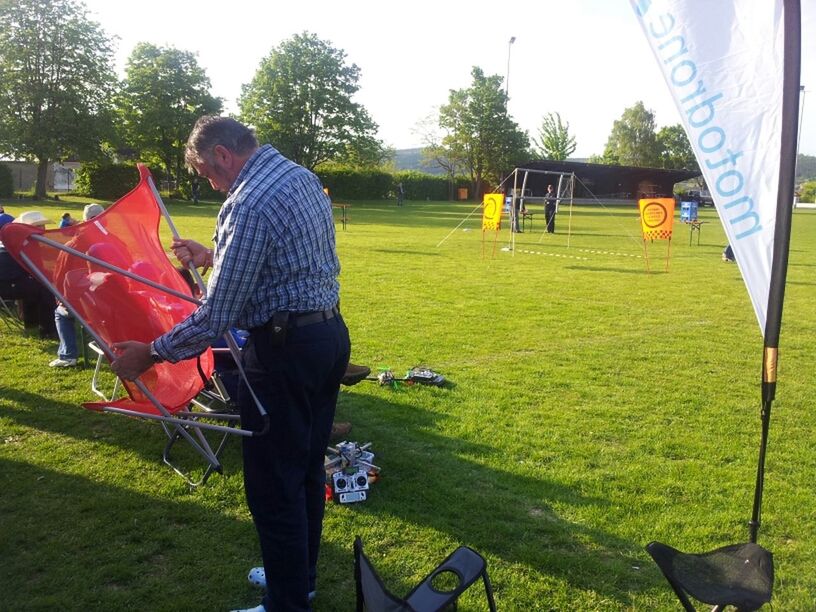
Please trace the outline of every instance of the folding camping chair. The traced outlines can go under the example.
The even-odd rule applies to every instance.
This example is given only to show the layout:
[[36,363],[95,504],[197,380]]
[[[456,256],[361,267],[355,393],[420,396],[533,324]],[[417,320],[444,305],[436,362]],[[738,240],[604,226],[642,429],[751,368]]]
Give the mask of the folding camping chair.
[[771,599],[774,572],[772,554],[757,544],[751,543],[730,545],[703,554],[688,554],[658,542],[652,542],[645,547],[671,586],[686,611],[696,612],[689,595],[704,603],[716,606],[713,610],[723,610],[729,605],[741,611],[757,610]]
[[[163,214],[174,236],[179,237],[163,205],[147,168],[140,165],[140,181],[137,187],[92,220],[65,228],[51,230],[20,224],[9,224],[2,228],[2,239],[7,249],[60,300],[92,337],[99,354],[113,361],[112,344],[127,340],[149,342],[189,316],[198,303],[185,282],[168,259],[158,237],[158,223]],[[239,425],[239,417],[230,410],[211,409],[211,404],[195,400],[202,392],[214,399],[212,388],[207,387],[213,375],[214,361],[212,350],[208,349],[199,356],[174,364],[165,362],[155,365],[134,382],[120,382],[127,396],[116,398],[116,387],[109,397],[99,391],[96,377],[92,387],[103,400],[82,405],[89,410],[121,414],[160,422],[169,438],[164,455],[165,461],[192,485],[203,483],[213,471],[222,471],[218,455],[229,434],[246,436],[261,435],[268,430],[268,414],[249,388],[264,423],[260,431],[243,430]],[[194,482],[169,460],[170,448],[183,437],[206,461],[209,466],[200,482]],[[225,435],[214,452],[204,435],[205,430]],[[240,369],[237,343],[229,333],[225,339]]]
[[[493,590],[488,577],[485,559],[474,550],[466,546],[460,546],[444,560],[404,598],[399,598],[388,591],[368,558],[364,553],[361,537],[357,536],[354,543],[356,599],[356,612],[436,612],[451,606],[455,607],[458,597],[478,579],[482,578],[490,612],[496,612]],[[456,583],[448,587],[450,578]]]
[[4,325],[11,331],[21,331],[23,328],[23,320],[18,316],[15,300],[11,298],[10,294],[3,295],[0,292],[0,318],[2,318]]

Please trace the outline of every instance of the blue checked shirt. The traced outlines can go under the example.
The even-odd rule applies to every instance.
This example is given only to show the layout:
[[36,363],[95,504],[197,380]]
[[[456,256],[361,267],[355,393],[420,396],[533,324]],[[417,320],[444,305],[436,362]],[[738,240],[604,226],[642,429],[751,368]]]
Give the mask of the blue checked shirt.
[[335,250],[335,233],[330,201],[315,175],[286,158],[270,145],[264,145],[248,160],[232,186],[218,214],[215,237],[214,262],[205,302],[190,317],[153,342],[157,353],[168,361],[175,362],[199,354],[233,326],[245,329],[261,326],[269,320],[275,311],[305,312],[329,309],[338,304],[340,264]]

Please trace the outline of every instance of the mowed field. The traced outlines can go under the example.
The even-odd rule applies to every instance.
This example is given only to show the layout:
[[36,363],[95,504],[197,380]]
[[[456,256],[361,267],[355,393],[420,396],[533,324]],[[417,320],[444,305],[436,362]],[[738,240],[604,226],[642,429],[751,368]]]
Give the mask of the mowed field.
[[[517,236],[511,252],[509,231],[483,237],[474,203],[408,202],[400,209],[391,202],[351,202],[347,229],[337,224],[342,310],[352,336],[352,361],[403,375],[412,365],[428,366],[448,378],[447,387],[383,386],[367,381],[341,390],[337,419],[354,423],[350,440],[369,443],[383,474],[363,504],[327,506],[315,612],[354,610],[352,541],[358,534],[389,588],[403,595],[457,545],[467,544],[486,556],[499,610],[678,610],[680,605],[642,547],[655,539],[692,553],[748,540],[760,431],[761,334],[737,266],[720,262],[725,236],[713,209],[703,209],[700,239],[676,220],[669,270],[665,271],[667,242],[650,243],[648,274],[635,207],[561,206],[555,235],[544,235],[543,210],[534,207],[534,227]],[[254,529],[243,499],[239,441],[231,441],[224,454],[225,472],[194,491],[160,461],[165,436],[157,424],[83,411],[80,402],[92,400],[90,367],[56,371],[47,367],[57,343],[10,331],[0,321],[0,610],[222,610],[258,604],[261,596],[244,577],[260,561]],[[816,599],[816,475],[814,365],[816,354],[816,210],[795,210],[780,353],[779,384],[772,417],[760,543],[775,554],[774,610],[813,610]],[[218,204],[167,203],[181,234],[206,242],[212,234]],[[35,207],[56,220],[66,210],[79,219],[85,199],[44,204],[6,203],[12,215]],[[487,609],[478,584],[461,598],[461,610]],[[199,472],[193,455],[181,457]]]

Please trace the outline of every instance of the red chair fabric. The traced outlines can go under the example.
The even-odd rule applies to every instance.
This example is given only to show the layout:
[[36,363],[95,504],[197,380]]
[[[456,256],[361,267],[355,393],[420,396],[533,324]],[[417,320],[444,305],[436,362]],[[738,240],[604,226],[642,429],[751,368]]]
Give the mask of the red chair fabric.
[[[148,342],[167,331],[194,311],[195,305],[51,246],[30,239],[33,234],[40,234],[52,240],[190,296],[190,289],[168,258],[159,240],[158,229],[161,211],[148,182],[150,174],[146,167],[139,165],[140,181],[135,188],[94,219],[65,228],[49,230],[17,223],[6,224],[0,231],[0,237],[9,252],[25,267],[20,254],[24,253],[98,336],[108,345],[127,340]],[[141,381],[170,413],[185,409],[205,385],[194,359],[173,363],[156,364],[141,377]],[[85,408],[96,409],[112,405],[151,414],[160,413],[133,384],[124,382],[129,398],[112,403],[84,403]],[[201,370],[208,379],[213,372],[213,355],[209,349],[199,357]]]

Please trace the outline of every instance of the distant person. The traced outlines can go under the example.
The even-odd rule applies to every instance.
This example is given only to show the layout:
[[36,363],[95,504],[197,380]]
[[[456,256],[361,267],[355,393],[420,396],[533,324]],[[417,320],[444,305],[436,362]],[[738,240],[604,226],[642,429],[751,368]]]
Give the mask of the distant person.
[[69,227],[75,224],[77,222],[71,217],[70,213],[67,212],[62,215],[59,225],[59,228]]
[[523,233],[519,223],[521,216],[523,212],[521,208],[521,199],[517,197],[511,191],[511,199],[512,203],[511,214],[511,233]]
[[557,199],[553,189],[553,185],[549,184],[547,187],[547,191],[545,195],[545,213],[546,229],[547,233],[555,233],[555,220],[557,209]]
[[728,263],[732,263],[736,262],[735,256],[732,248],[730,244],[727,244],[722,254],[722,261]]
[[194,175],[191,182],[191,189],[192,197],[194,204],[198,204],[200,195],[200,184],[198,176]]
[[404,201],[405,194],[404,189],[402,182],[398,182],[396,189],[397,201],[397,206],[402,206]]

